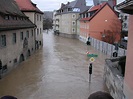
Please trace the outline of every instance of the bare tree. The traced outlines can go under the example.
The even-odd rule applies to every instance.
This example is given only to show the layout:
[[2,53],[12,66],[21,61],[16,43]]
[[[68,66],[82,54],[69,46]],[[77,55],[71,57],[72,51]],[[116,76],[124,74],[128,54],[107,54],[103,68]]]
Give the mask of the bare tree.
[[52,19],[48,18],[45,18],[43,21],[43,29],[49,31],[47,30],[52,29],[53,23]]
[[104,30],[102,34],[103,36],[102,35],[102,40],[108,43],[113,44],[116,42],[119,42],[121,37],[121,24],[119,19],[112,19],[112,22],[110,26],[110,30]]

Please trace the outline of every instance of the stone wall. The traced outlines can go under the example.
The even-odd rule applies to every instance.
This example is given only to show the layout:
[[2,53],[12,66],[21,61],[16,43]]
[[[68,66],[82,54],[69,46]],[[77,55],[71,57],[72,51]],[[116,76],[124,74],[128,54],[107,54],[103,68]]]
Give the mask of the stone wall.
[[111,62],[111,60],[106,60],[106,64],[104,69],[105,73],[104,71],[105,75],[104,73],[104,79],[107,87],[110,93],[114,98],[115,99],[126,99],[124,94],[123,89],[124,77],[123,79],[121,72],[120,74],[120,70],[117,69],[119,69],[117,63],[118,62]]

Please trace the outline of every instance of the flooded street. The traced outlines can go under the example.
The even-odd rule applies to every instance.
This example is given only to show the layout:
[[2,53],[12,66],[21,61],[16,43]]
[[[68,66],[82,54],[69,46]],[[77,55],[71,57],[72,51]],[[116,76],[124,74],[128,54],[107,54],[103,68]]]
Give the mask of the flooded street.
[[[53,35],[51,32],[47,33],[44,32],[44,39],[43,48],[35,52],[35,54],[30,57],[29,58],[29,59],[19,65],[12,71],[7,75],[0,80],[0,96],[7,95],[11,95],[15,96],[19,99],[87,99],[90,93],[101,90],[102,91],[106,91],[105,82],[104,84],[103,78],[104,60],[106,56],[96,50],[95,51],[93,47],[88,46],[80,41],[76,39],[73,39],[65,38]],[[88,51],[92,53],[98,54],[98,58],[96,58],[94,63],[93,64],[93,70],[91,83],[89,83],[89,71],[88,67],[90,62],[89,63],[89,59],[86,54],[87,50]]]

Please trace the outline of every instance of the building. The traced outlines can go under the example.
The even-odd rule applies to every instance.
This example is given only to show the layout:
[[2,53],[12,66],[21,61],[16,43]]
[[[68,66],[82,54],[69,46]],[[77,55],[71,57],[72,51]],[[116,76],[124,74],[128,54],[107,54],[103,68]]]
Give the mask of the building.
[[68,4],[63,4],[62,2],[61,7],[60,9],[56,11],[55,18],[56,16],[55,20],[56,20],[55,24],[56,22],[55,27],[56,31],[59,31],[60,35],[65,37],[76,38],[77,36],[77,28],[76,21],[79,17],[79,13],[83,12],[87,7],[86,5],[86,1],[84,0],[76,0],[74,1],[66,3]]
[[43,33],[42,35],[43,27],[43,12],[38,9],[36,5],[37,4],[35,4],[30,0],[15,0],[17,3],[21,11],[28,17],[29,17],[30,20],[37,26],[35,30],[35,40],[36,40],[35,44],[35,48],[37,49],[43,45],[43,35],[42,37]]
[[56,13],[56,10],[54,10],[53,13],[53,29],[55,32],[56,28],[56,15],[55,17]]
[[123,0],[125,1],[117,5],[117,8],[123,12],[124,13],[130,14],[129,15],[129,19],[128,32],[128,38],[127,53],[126,64],[125,75],[123,85],[124,92],[126,97],[124,98],[127,99],[132,99],[133,95],[133,82],[132,84],[133,80],[133,71],[132,73],[133,68],[132,64],[133,54],[132,50],[133,48],[133,43],[132,45],[133,39],[132,40],[133,36],[133,14],[132,16],[133,12],[133,6],[132,8],[133,4],[133,1],[131,0]]
[[14,66],[27,59],[35,50],[35,46],[34,30],[36,27],[36,25],[31,22],[28,17],[23,14],[19,9],[19,8],[14,0],[1,0],[0,3],[0,77],[4,72],[4,74],[8,72],[12,69],[14,68]]
[[119,18],[120,19],[122,24],[122,26],[121,30],[122,28],[121,32],[121,36],[120,47],[123,47],[121,48],[127,49],[128,35],[128,26],[129,20],[128,22],[129,18],[129,15],[125,13],[121,12],[120,11]]
[[[118,16],[116,12],[112,9],[108,3],[103,3],[92,7],[87,11],[83,13],[81,13],[80,26],[80,38],[86,39],[86,41],[88,37],[94,38],[99,40],[102,41],[109,42],[107,43],[113,44],[114,42],[118,42],[120,40],[121,24],[120,19],[119,21]],[[109,14],[106,14],[107,13]]]

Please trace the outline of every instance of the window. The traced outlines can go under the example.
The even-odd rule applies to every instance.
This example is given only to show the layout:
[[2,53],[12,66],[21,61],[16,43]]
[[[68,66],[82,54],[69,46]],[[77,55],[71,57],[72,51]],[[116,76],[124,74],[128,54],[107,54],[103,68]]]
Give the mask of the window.
[[26,20],[27,20],[27,18],[23,18]]
[[39,19],[38,14],[37,16],[37,22]]
[[7,70],[7,65],[4,65],[3,67],[3,71]]
[[68,12],[71,12],[72,10],[72,8],[68,8]]
[[83,14],[83,18],[85,18],[85,14]]
[[32,38],[34,33],[33,30],[31,30],[32,34]]
[[65,12],[63,11],[65,10],[61,10],[61,13]]
[[127,16],[125,16],[125,20],[127,20]]
[[75,18],[77,16],[74,14],[73,13],[72,18]]
[[86,13],[86,17],[88,17],[88,13]]
[[123,28],[127,28],[127,24],[125,23],[124,22]]
[[13,42],[15,45],[16,41],[16,33],[13,33]]
[[80,12],[80,9],[78,8],[74,8],[73,11],[76,12]]
[[75,25],[76,24],[74,20],[72,23],[72,25]]
[[17,20],[17,16],[16,17],[15,15],[14,20]]
[[21,19],[23,18],[19,17],[20,20],[23,20]]
[[40,22],[41,20],[41,14],[40,16]]
[[75,29],[73,27],[72,32],[75,32]]
[[9,15],[5,15],[4,19],[5,18],[7,20],[9,20]]
[[23,40],[23,32],[20,32],[20,40]]
[[39,35],[39,29],[37,29],[37,35]]
[[1,45],[2,47],[6,46],[6,35],[1,35],[0,37]]
[[29,31],[26,32],[26,37],[29,38]]
[[39,41],[40,45],[42,45],[41,41]]
[[14,59],[14,64],[17,63],[17,58]]

